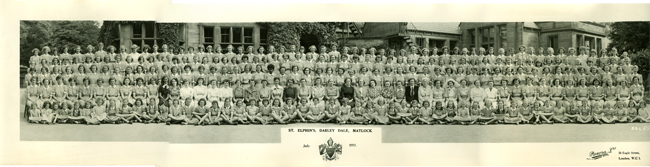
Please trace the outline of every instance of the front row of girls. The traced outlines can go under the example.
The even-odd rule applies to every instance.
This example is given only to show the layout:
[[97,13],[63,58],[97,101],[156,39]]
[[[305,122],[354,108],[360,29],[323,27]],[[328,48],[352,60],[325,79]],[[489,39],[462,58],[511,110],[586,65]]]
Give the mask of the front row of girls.
[[571,103],[567,106],[563,103],[556,103],[552,101],[546,103],[538,102],[534,103],[526,102],[506,107],[502,101],[495,103],[487,103],[483,108],[478,102],[470,103],[458,103],[458,108],[455,103],[450,102],[443,106],[443,102],[437,101],[432,104],[428,101],[419,102],[415,100],[410,104],[406,102],[399,103],[393,102],[386,103],[381,99],[376,102],[352,101],[340,102],[334,99],[323,101],[316,99],[310,103],[305,98],[296,103],[292,98],[283,103],[280,99],[253,101],[247,104],[240,100],[224,103],[221,107],[219,102],[214,101],[207,107],[208,100],[200,99],[195,105],[189,97],[182,102],[178,99],[173,99],[171,107],[158,106],[152,101],[145,106],[140,98],[132,105],[125,101],[120,106],[116,106],[116,101],[110,100],[106,102],[100,98],[95,103],[88,101],[78,101],[70,108],[63,104],[46,102],[40,107],[33,103],[29,110],[31,123],[44,123],[48,124],[65,123],[97,125],[104,123],[110,124],[139,122],[144,123],[158,123],[190,125],[253,124],[281,124],[302,122],[309,123],[370,124],[484,124],[508,124],[569,123],[607,123],[648,122],[650,109],[643,100],[637,107],[633,101],[628,104],[622,102],[611,105],[607,103]]

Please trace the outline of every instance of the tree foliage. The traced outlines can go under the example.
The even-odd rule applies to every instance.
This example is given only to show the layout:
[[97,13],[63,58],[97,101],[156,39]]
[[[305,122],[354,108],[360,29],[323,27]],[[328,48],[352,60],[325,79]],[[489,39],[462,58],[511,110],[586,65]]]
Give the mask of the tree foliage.
[[52,48],[57,47],[61,51],[64,46],[71,47],[75,45],[96,45],[97,43],[96,39],[99,33],[99,23],[95,21],[20,21],[20,64],[27,66],[29,62],[29,58],[34,54],[31,51],[35,48],[41,48],[45,46],[48,46]]
[[645,49],[629,55],[631,62],[631,64],[636,65],[639,67],[638,73],[643,76],[644,81],[643,81],[645,89],[646,90],[650,90],[650,49]]
[[626,51],[632,53],[646,49],[650,49],[650,22],[615,22],[610,25],[611,30],[608,36],[611,40],[611,42],[608,46],[608,49],[615,47],[617,48],[619,52]]

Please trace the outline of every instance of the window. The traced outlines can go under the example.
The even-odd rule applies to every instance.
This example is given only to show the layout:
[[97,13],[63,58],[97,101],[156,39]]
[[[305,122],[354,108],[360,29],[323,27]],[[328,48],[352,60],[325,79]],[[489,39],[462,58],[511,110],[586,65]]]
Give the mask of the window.
[[265,44],[267,43],[268,35],[268,30],[264,29],[260,29],[260,42],[261,44]]
[[425,38],[416,38],[416,43],[419,48],[423,48],[427,45],[424,44],[426,44],[425,42]]
[[[162,44],[162,39],[157,36],[156,26],[154,22],[143,22],[139,23],[135,23],[131,25],[133,25],[132,38],[131,40],[132,44],[138,45],[140,47],[140,51],[142,51],[144,45],[146,44],[150,46],[150,48],[149,52],[153,52],[153,45],[159,45],[159,49],[160,49]],[[130,46],[126,47],[130,49]]]
[[206,26],[204,27],[203,28],[203,33],[204,43],[212,43],[210,44],[214,43],[214,27],[210,27]]
[[241,39],[242,33],[242,29],[240,28],[232,28],[232,33],[233,35],[231,37],[232,41],[230,42],[235,43],[242,43],[242,37]]
[[436,46],[436,41],[435,43],[434,39],[429,39],[428,43],[429,47],[429,49],[435,48]]
[[142,38],[142,24],[138,23],[134,23],[136,24],[133,24],[133,38]]
[[154,38],[155,29],[154,27],[154,23],[146,23],[145,22],[144,27],[145,38]]
[[481,31],[481,47],[485,48],[484,49],[488,50],[489,47],[494,47],[495,41],[496,31],[494,27],[489,27],[485,28],[482,28]]
[[249,46],[253,46],[254,45],[253,34],[253,28],[251,27],[221,27],[221,43],[222,49],[227,49],[225,48],[229,45],[233,45],[235,49],[233,50],[236,52],[236,48],[240,46],[242,46],[245,48]]
[[548,39],[549,43],[548,46],[554,48],[554,49],[558,49],[558,36],[556,35],[552,36],[547,37],[550,39]]
[[253,43],[253,29],[251,28],[244,28],[244,43]]
[[221,43],[230,43],[230,29],[229,27],[227,28],[221,28]]

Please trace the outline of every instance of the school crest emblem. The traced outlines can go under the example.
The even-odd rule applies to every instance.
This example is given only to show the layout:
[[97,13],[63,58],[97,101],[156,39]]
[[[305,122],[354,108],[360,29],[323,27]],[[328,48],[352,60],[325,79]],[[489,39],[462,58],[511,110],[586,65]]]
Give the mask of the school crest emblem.
[[337,160],[342,153],[342,145],[341,145],[338,143],[334,143],[333,139],[330,136],[330,138],[326,143],[319,145],[319,152],[320,154],[323,158],[323,160],[328,161]]

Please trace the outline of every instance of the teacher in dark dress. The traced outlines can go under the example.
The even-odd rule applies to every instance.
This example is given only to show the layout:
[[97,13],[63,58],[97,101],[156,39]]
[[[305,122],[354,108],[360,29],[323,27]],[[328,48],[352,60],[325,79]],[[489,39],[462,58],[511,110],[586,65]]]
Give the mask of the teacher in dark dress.
[[344,83],[340,90],[339,95],[340,95],[339,98],[340,103],[347,103],[351,102],[354,98],[354,93],[355,91],[353,86],[352,88],[352,81],[350,78],[346,78],[344,81]]

